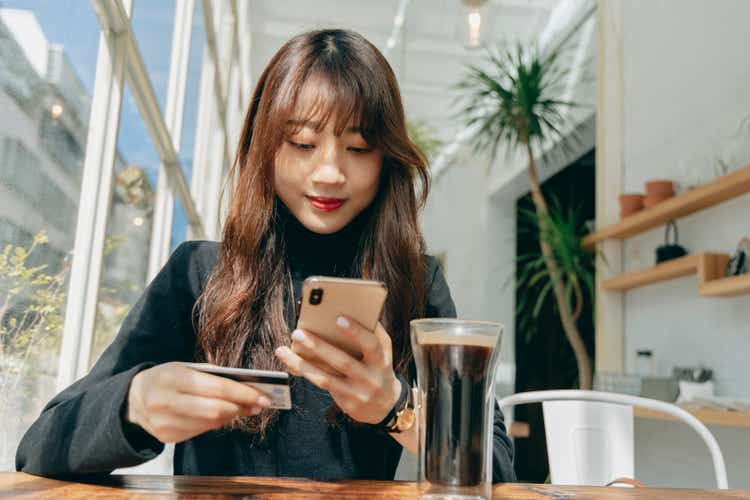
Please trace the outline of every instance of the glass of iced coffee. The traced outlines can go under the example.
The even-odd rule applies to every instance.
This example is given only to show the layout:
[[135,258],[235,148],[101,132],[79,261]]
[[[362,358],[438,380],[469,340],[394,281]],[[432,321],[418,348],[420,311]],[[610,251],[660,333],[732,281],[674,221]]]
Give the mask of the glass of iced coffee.
[[421,498],[438,499],[478,499],[491,498],[492,480],[492,434],[494,411],[494,375],[499,356],[502,327],[500,323],[446,319],[420,319],[411,322],[411,341],[416,363],[418,385],[417,408],[419,431],[418,481]]

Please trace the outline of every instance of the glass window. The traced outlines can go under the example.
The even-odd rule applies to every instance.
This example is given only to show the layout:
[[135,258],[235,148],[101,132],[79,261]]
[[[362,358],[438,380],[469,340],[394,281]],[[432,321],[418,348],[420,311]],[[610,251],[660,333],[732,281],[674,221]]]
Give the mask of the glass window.
[[202,2],[197,1],[195,7],[191,31],[191,39],[185,97],[184,110],[179,157],[188,185],[191,179],[195,141],[195,136],[197,128],[197,120],[203,58],[205,46],[205,34],[201,6]]
[[148,267],[156,186],[160,163],[160,159],[147,131],[146,126],[136,109],[134,99],[129,88],[125,85],[116,155],[112,195],[108,217],[104,253],[97,305],[94,338],[89,365],[93,365],[117,333],[127,313],[145,289]]
[[[191,179],[196,138],[198,109],[199,103],[203,57],[205,48],[205,35],[202,10],[201,11],[202,2],[195,2],[195,10],[193,15],[184,108],[180,150],[178,154],[188,186]],[[174,204],[172,230],[170,250],[174,251],[179,244],[187,239],[188,222],[183,206],[175,195]]]
[[144,1],[140,0],[134,0],[131,24],[159,104],[163,114],[165,110],[168,83],[175,10],[175,0]]
[[173,252],[179,244],[187,240],[188,222],[186,214],[180,201],[175,196],[174,203],[173,219],[170,248],[170,252]]
[[0,443],[0,470],[13,470],[15,450],[22,435],[54,393],[66,303],[67,282],[75,233],[100,27],[91,5],[77,0],[48,1],[4,0],[0,4],[0,170],[0,336]]

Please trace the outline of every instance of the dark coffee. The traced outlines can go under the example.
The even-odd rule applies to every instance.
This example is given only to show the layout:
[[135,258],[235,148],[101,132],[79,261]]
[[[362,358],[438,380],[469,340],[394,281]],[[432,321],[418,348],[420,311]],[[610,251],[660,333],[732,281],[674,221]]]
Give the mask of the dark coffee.
[[494,349],[495,338],[474,335],[465,337],[426,334],[421,341],[422,356],[425,369],[425,476],[430,482],[454,486],[473,486],[481,483],[489,464],[485,463],[484,448],[486,441],[486,430],[485,419],[493,417],[491,405],[487,413],[485,407],[485,394],[492,375],[487,373]]

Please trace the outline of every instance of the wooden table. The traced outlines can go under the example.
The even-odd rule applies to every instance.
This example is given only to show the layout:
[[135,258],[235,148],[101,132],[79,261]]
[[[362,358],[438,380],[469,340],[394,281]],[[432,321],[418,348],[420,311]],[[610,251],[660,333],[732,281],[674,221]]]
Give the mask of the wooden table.
[[[153,498],[219,498],[302,499],[417,499],[416,483],[396,481],[355,481],[323,482],[301,479],[242,477],[116,475],[76,482],[53,480],[20,473],[0,473],[0,498],[66,499],[125,498],[130,499]],[[513,500],[538,500],[547,499],[566,500],[599,499],[628,500],[653,500],[676,499],[685,500],[708,499],[750,499],[750,491],[736,491],[673,489],[579,487],[508,483],[494,486],[494,498]]]

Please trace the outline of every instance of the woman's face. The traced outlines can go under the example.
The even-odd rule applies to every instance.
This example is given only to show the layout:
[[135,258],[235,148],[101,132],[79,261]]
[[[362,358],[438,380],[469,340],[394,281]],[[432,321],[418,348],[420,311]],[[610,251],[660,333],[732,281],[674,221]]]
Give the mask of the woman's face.
[[[348,125],[340,137],[334,134],[336,115],[330,117],[325,128],[317,132],[315,119],[301,127],[297,134],[287,136],[275,158],[274,175],[275,192],[295,217],[309,230],[321,234],[332,234],[342,229],[369,205],[377,194],[383,158],[382,152],[371,147],[352,124]],[[303,91],[298,100],[299,109],[306,109],[312,99],[309,94]]]

